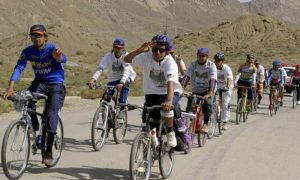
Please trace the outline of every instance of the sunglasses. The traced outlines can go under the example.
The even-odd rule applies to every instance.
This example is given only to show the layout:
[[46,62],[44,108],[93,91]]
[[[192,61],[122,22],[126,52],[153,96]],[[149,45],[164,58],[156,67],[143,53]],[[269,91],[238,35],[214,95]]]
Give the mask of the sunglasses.
[[152,47],[152,52],[158,52],[158,50],[161,54],[162,53],[166,51],[166,49],[155,47],[153,49]]

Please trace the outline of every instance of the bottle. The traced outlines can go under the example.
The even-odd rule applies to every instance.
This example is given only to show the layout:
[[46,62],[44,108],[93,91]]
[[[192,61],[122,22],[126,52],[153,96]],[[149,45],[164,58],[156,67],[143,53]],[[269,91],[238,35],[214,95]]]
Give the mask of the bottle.
[[38,149],[41,149],[42,147],[42,136],[40,135],[39,134],[36,138],[36,145]]
[[156,133],[156,128],[153,128],[150,132],[150,133],[154,147],[157,147],[159,144],[158,139]]

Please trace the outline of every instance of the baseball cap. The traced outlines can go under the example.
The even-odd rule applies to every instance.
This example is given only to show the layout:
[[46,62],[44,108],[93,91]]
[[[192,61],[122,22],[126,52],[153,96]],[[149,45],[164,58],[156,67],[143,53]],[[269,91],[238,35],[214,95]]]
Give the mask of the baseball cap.
[[209,51],[208,50],[207,48],[200,48],[197,50],[197,54],[198,53],[206,54],[208,56]]
[[40,24],[35,25],[31,26],[30,31],[30,35],[34,34],[47,35],[47,32],[45,26]]
[[122,48],[125,46],[125,43],[123,39],[115,39],[113,43],[113,47],[114,46]]

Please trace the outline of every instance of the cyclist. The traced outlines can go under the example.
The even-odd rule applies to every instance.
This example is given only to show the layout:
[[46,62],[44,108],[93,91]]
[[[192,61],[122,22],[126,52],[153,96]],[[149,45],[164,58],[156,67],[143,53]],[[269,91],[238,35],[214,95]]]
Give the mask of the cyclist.
[[[298,64],[294,67],[296,68],[293,72],[291,78],[291,83],[295,85],[300,85],[300,64]],[[300,87],[296,87],[297,95],[297,105],[300,105]]]
[[[283,68],[283,64],[281,64],[280,68],[283,74],[283,90],[281,91],[280,94],[281,101],[280,102],[280,106],[283,106],[283,99],[284,95],[283,97],[284,93],[284,91],[283,93],[284,87],[286,82],[287,74],[286,70]],[[285,65],[286,67],[286,64]]]
[[180,98],[180,93],[182,92],[182,88],[178,80],[178,69],[176,63],[170,54],[168,54],[168,46],[171,44],[169,39],[166,35],[158,34],[153,36],[152,40],[144,43],[138,48],[127,55],[124,59],[124,61],[143,68],[143,89],[145,96],[145,106],[161,105],[163,109],[161,113],[166,123],[167,128],[167,132],[168,144],[174,148],[177,144],[174,130],[173,129],[173,123],[174,111],[170,109],[172,105],[176,107]]
[[171,54],[171,55],[175,61],[178,67],[179,78],[179,82],[181,82],[182,81],[184,76],[186,72],[186,66],[182,58],[176,54],[176,50],[175,46],[171,45],[167,48],[169,49],[169,54]]
[[227,122],[229,122],[230,118],[230,103],[233,85],[233,74],[231,68],[226,64],[224,64],[225,58],[225,56],[223,52],[219,52],[215,54],[214,59],[215,60],[214,62],[217,68],[217,86],[218,88],[227,89],[227,91],[222,91],[220,94],[220,98],[222,102],[222,106],[221,115],[223,123],[223,129],[226,130],[227,130],[228,127]]
[[260,60],[258,59],[256,59],[254,64],[257,69],[256,81],[257,85],[258,97],[258,103],[259,105],[263,96],[263,89],[265,78],[265,68],[260,64]]
[[[33,45],[26,47],[22,52],[18,60],[10,79],[9,84],[4,95],[4,99],[6,99],[13,94],[14,90],[14,84],[19,78],[26,66],[28,61],[31,63],[35,76],[34,80],[28,90],[31,92],[35,92],[44,94],[48,96],[48,99],[46,99],[44,112],[46,116],[46,127],[47,135],[46,146],[47,148],[44,154],[43,161],[44,165],[51,165],[52,161],[53,161],[52,150],[54,139],[56,132],[58,120],[58,114],[63,104],[65,96],[64,75],[64,71],[63,67],[67,60],[67,57],[63,54],[61,50],[57,48],[54,44],[47,43],[48,39],[48,34],[44,25],[39,24],[33,25],[30,29],[30,37]],[[39,131],[39,125],[38,120],[36,115],[29,113],[31,118],[33,127],[35,131]],[[36,111],[36,105],[33,103],[31,101],[28,107]]]
[[[242,65],[239,67],[237,76],[236,77],[235,82],[235,86],[242,86],[251,87],[255,87],[256,83],[256,75],[257,70],[254,64],[254,55],[248,54],[246,56],[246,62]],[[248,90],[248,94],[247,99],[248,99],[247,104],[248,109],[252,99],[253,95],[252,88],[249,88]],[[242,89],[240,88],[238,88],[238,99],[241,98],[242,94]]]
[[[273,66],[274,67],[269,70],[267,81],[267,86],[279,86],[279,94],[282,94],[284,86],[284,78],[282,69],[280,68],[281,66],[281,62],[278,60],[274,60],[272,64]],[[271,92],[269,95],[270,105],[269,107],[271,107]],[[282,99],[279,100],[282,101]]]
[[[119,100],[118,100],[121,106],[121,110],[123,110],[127,101],[129,90],[129,84],[135,79],[136,75],[136,74],[133,70],[130,64],[124,62],[124,58],[128,53],[125,51],[124,46],[125,48],[125,43],[123,39],[115,39],[113,43],[113,49],[109,52],[105,54],[103,58],[102,58],[96,71],[93,75],[91,80],[88,83],[89,87],[92,88],[99,77],[106,68],[108,71],[108,81],[107,85],[111,85],[116,86],[117,90],[120,91],[120,96]],[[110,101],[114,91],[110,91],[109,93],[108,91],[108,101]],[[123,114],[119,113],[118,119],[123,119]]]
[[[205,101],[203,105],[204,123],[202,130],[204,133],[208,133],[209,128],[208,126],[208,122],[210,117],[212,113],[213,101],[212,95],[213,95],[216,89],[217,75],[217,70],[216,66],[212,61],[208,59],[209,50],[206,48],[199,48],[197,51],[197,60],[191,63],[192,64],[188,67],[186,75],[182,83],[184,88],[186,87],[187,83],[191,80],[192,89],[192,93],[198,95],[203,96]],[[187,111],[190,111],[192,103],[191,99],[188,99],[187,107]]]

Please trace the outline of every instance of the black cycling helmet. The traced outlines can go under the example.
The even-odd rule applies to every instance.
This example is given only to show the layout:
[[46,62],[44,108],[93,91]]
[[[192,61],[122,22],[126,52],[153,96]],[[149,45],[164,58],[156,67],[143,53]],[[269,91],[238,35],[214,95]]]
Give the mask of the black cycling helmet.
[[165,45],[167,48],[170,44],[170,41],[168,37],[166,35],[162,34],[158,34],[152,37],[152,42],[154,42],[158,44],[159,45]]
[[225,60],[225,56],[223,52],[219,52],[215,54],[214,59],[217,61],[224,61]]

